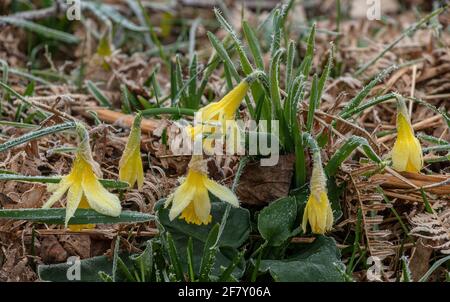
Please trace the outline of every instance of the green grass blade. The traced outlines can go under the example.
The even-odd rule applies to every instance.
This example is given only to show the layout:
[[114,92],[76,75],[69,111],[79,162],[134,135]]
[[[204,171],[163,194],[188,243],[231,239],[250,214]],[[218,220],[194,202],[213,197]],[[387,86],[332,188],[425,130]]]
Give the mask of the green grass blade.
[[65,43],[72,44],[76,44],[80,42],[80,39],[74,35],[57,30],[38,24],[34,22],[9,16],[5,17],[0,17],[0,22],[4,22],[24,29],[41,35],[47,38],[57,40]]
[[92,81],[88,80],[86,83],[87,88],[89,92],[93,95],[96,100],[99,101],[100,105],[106,107],[111,108],[111,103],[109,100],[103,93]]
[[439,267],[445,263],[450,260],[450,255],[447,256],[436,261],[431,267],[419,280],[419,282],[426,282],[433,272]]

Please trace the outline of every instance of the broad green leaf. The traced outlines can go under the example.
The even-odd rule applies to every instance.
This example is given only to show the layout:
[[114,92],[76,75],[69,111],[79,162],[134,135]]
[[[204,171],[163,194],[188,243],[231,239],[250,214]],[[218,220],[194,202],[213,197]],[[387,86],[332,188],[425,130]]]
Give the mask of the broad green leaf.
[[[111,276],[112,272],[113,262],[111,258],[107,256],[98,256],[96,257],[79,260],[79,275],[80,279],[77,281],[76,267],[73,262],[47,265],[38,265],[38,273],[40,281],[65,282],[101,282],[105,280],[100,276],[105,275]],[[126,254],[119,255],[124,259],[127,266],[132,266],[133,262],[129,259]],[[120,280],[124,280],[124,276],[119,274]]]
[[269,272],[275,281],[286,282],[338,282],[345,280],[335,265],[344,266],[340,259],[340,253],[333,238],[322,236],[318,236],[313,243],[309,243],[291,244],[288,249],[288,253],[293,255],[286,259],[280,260],[262,260],[260,264],[260,272]]
[[[169,208],[164,208],[161,200],[155,207],[159,221],[164,226],[167,231],[171,233],[175,240],[176,234],[182,234],[187,237],[192,237],[201,241],[205,242],[211,229],[216,223],[220,223],[221,219],[225,211],[227,203],[218,201],[216,197],[210,195],[212,208],[211,209],[212,220],[210,224],[200,226],[193,224],[188,224],[182,219],[177,218],[172,221],[170,221],[168,216]],[[226,224],[218,244],[219,247],[226,246],[236,248],[240,247],[248,237],[250,232],[250,215],[247,209],[241,208],[236,208],[232,207]]]
[[298,227],[294,224],[298,219],[297,203],[295,197],[287,197],[275,201],[271,203],[261,211],[258,217],[258,229],[262,237],[267,241],[269,245],[278,246],[287,241],[293,234],[294,229]]

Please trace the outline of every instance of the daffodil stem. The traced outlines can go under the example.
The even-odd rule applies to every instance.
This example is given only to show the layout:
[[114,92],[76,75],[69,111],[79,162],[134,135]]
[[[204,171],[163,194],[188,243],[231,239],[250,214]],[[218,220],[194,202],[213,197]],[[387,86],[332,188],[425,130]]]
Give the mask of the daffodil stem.
[[[241,158],[239,163],[231,189],[233,193],[236,191],[239,180],[242,174],[245,167],[249,160],[249,156],[246,156]],[[212,249],[217,247],[224,229],[225,229],[226,224],[231,209],[231,205],[227,204],[225,211],[220,224],[218,233],[216,241],[212,247],[210,248]]]
[[14,147],[35,139],[51,134],[67,130],[76,128],[76,122],[67,122],[61,124],[41,129],[36,131],[30,132],[22,136],[15,139],[10,140],[0,145],[0,153]]

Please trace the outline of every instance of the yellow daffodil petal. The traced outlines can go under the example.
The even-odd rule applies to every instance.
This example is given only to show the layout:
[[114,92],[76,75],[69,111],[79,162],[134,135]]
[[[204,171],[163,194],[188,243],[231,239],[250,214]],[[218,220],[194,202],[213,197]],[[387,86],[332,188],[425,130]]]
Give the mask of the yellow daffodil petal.
[[65,226],[67,227],[69,221],[73,216],[80,203],[81,199],[83,195],[83,191],[81,186],[81,182],[74,182],[68,191],[67,198],[66,207],[66,211]]
[[53,183],[49,190],[53,192],[52,196],[48,199],[42,207],[43,208],[49,208],[53,206],[56,202],[62,198],[62,197],[72,184],[71,178],[67,176],[63,176],[61,180],[58,184],[54,184]]
[[83,191],[86,197],[90,207],[96,211],[102,214],[115,217],[119,216],[121,212],[121,208],[120,201],[117,196],[107,191],[101,184],[98,180],[93,173],[86,173],[83,178],[82,185]]
[[144,180],[143,167],[140,151],[141,139],[141,132],[140,125],[142,117],[139,113],[135,118],[122,156],[119,162],[119,180],[127,182],[132,188],[137,181],[139,191],[142,189]]
[[323,234],[327,231],[331,230],[333,222],[333,216],[330,204],[329,203],[327,195],[324,191],[320,195],[320,201],[312,194],[310,196],[306,205],[303,217],[302,226],[303,231],[306,232],[306,227],[308,221],[310,225],[312,232],[318,234]]
[[235,194],[228,188],[222,185],[221,185],[214,181],[207,178],[204,181],[204,183],[209,192],[210,192],[218,198],[223,201],[227,202],[236,207],[239,207],[239,202]]
[[[84,229],[91,229],[95,228],[95,224],[74,224],[68,226],[69,229],[74,232],[79,232],[83,230]],[[89,209],[90,207],[85,196],[83,195],[80,202],[79,203],[78,208],[85,209]]]
[[193,202],[195,210],[195,213],[198,218],[202,223],[207,224],[210,220],[211,205],[209,197],[208,192],[205,188],[198,188],[194,196],[194,200]]
[[184,219],[187,223],[199,225],[205,224],[205,225],[209,224],[212,220],[212,216],[210,215],[209,214],[206,220],[200,220],[196,213],[195,207],[193,203],[190,203],[183,211],[181,214],[179,218]]
[[169,212],[169,219],[172,220],[176,217],[190,204],[195,193],[195,188],[194,186],[190,186],[185,182],[176,190],[173,196],[172,205],[172,206]]
[[414,136],[414,132],[407,116],[400,112],[397,117],[397,138],[394,144],[392,151],[392,161],[394,169],[400,172],[404,171],[416,173],[419,173],[423,166],[423,155],[419,140]]
[[304,210],[302,225],[303,232],[306,232],[307,223],[309,223],[312,232],[318,234],[323,234],[331,229],[333,224],[333,214],[326,190],[326,179],[321,162],[320,155],[315,154],[315,156],[310,185],[311,192]]
[[139,152],[136,157],[135,161],[136,173],[136,180],[138,188],[138,190],[142,190],[144,182],[144,174],[143,165],[141,157],[140,152]]

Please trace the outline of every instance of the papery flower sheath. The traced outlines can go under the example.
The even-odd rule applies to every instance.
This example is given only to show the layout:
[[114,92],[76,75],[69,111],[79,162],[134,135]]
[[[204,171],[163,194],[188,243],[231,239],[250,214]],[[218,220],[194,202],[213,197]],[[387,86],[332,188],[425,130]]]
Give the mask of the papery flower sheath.
[[397,132],[397,137],[392,150],[392,161],[394,169],[400,172],[404,171],[416,173],[419,173],[423,166],[423,156],[421,146],[419,140],[414,135],[414,131],[412,127],[407,109],[403,99],[398,99],[397,104],[397,118],[396,122]]
[[311,192],[306,205],[303,216],[302,225],[303,232],[306,232],[308,221],[313,233],[319,234],[323,234],[331,229],[333,224],[333,214],[327,193],[326,180],[322,165],[320,160],[314,162],[310,184],[310,190]]
[[86,129],[80,122],[77,126],[77,132],[80,138],[80,142],[72,168],[69,174],[62,177],[60,182],[52,185],[48,188],[53,194],[42,207],[45,208],[51,208],[67,191],[66,212],[65,225],[67,226],[70,219],[74,214],[77,208],[82,207],[87,208],[81,202],[84,197],[87,202],[87,206],[102,214],[115,217],[120,215],[121,211],[120,201],[117,196],[107,191],[98,180],[102,175],[99,165],[93,159],[89,143],[89,137]]
[[219,184],[208,178],[206,161],[203,160],[202,156],[194,155],[190,161],[188,173],[185,179],[172,195],[167,198],[165,206],[172,204],[169,214],[170,221],[174,219],[178,216],[186,222],[199,225],[203,224],[207,225],[212,221],[211,211],[211,204],[208,192],[214,195],[221,200],[229,203],[233,206],[238,207],[239,203],[237,198],[231,190],[224,186]]
[[139,112],[135,118],[122,156],[119,162],[119,180],[127,182],[132,188],[136,182],[139,190],[142,190],[144,179],[143,167],[141,155],[140,151],[141,139],[141,131],[140,126],[142,118],[141,114]]

